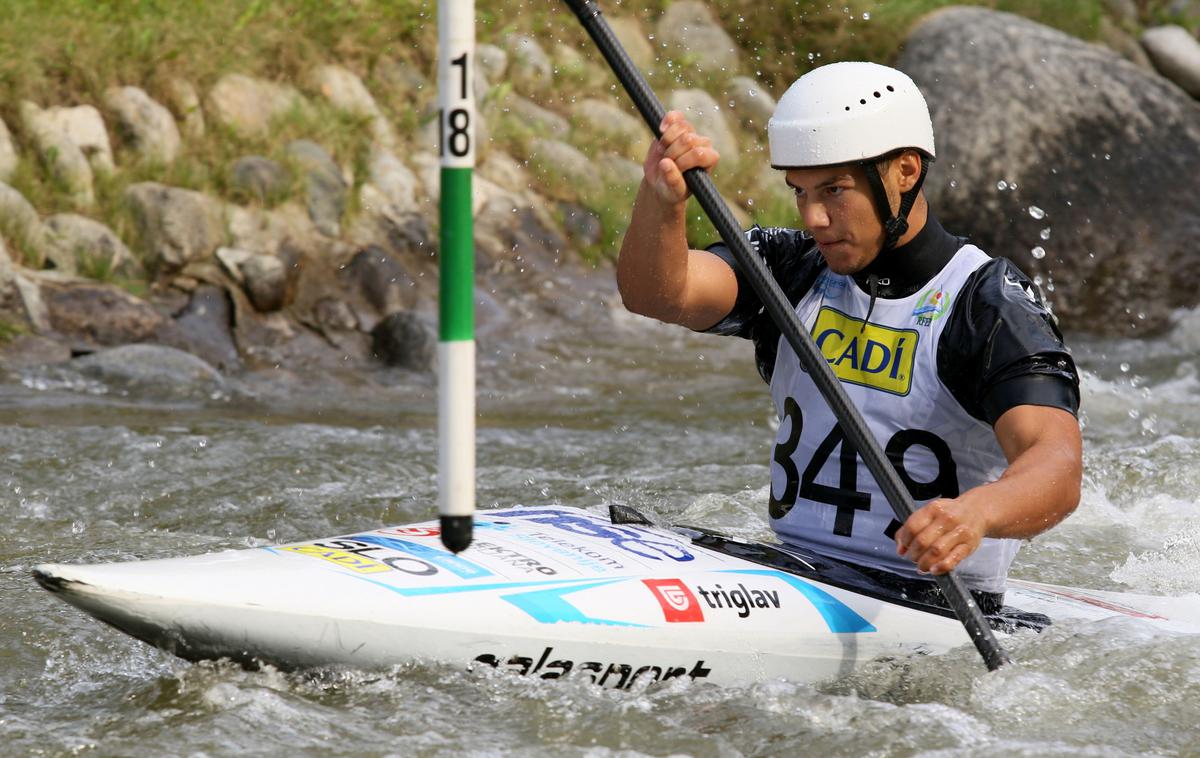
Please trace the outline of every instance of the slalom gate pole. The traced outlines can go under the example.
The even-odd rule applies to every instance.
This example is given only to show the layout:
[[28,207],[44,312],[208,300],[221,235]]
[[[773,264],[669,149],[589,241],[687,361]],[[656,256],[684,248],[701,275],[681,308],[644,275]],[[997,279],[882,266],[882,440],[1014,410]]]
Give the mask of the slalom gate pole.
[[[885,494],[898,520],[902,523],[916,510],[911,496],[858,411],[850,401],[837,378],[759,256],[754,253],[736,220],[704,170],[695,167],[684,174],[685,181],[725,243],[733,253],[746,278],[838,419],[848,441],[858,452]],[[660,137],[659,127],[666,110],[617,39],[593,0],[564,0],[584,26],[655,136]],[[956,616],[960,620],[990,671],[1011,661],[1006,652],[999,644],[979,608],[956,572],[933,577]]]
[[442,543],[454,554],[468,548],[472,538],[475,497],[475,356],[473,297],[474,259],[472,203],[472,177],[475,161],[475,107],[473,90],[475,57],[474,0],[438,0],[439,47],[438,82],[439,91],[440,169],[440,246],[438,378],[438,508]]

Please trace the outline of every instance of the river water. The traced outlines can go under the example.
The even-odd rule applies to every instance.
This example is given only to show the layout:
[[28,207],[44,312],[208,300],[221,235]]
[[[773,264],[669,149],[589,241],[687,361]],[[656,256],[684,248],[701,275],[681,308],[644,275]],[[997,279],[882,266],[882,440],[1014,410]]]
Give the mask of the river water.
[[[971,647],[940,656],[874,662],[847,679],[806,685],[777,680],[734,689],[680,681],[631,693],[435,666],[405,666],[389,672],[242,670],[230,664],[186,664],[100,624],[36,587],[29,570],[39,562],[91,562],[174,556],[300,540],[432,518],[436,501],[435,382],[428,377],[386,372],[364,377],[253,376],[234,378],[225,390],[150,395],[61,370],[8,373],[0,387],[0,600],[0,753],[7,755],[203,755],[266,754],[623,756],[858,755],[1200,755],[1200,638],[1158,633],[1134,621],[1062,624],[1006,642],[1020,664],[988,675]],[[667,519],[705,525],[744,538],[768,538],[765,516],[771,406],[745,342],[689,335],[608,309],[582,326],[545,330],[523,338],[495,335],[481,342],[478,488],[481,507],[555,503],[586,507],[621,501]],[[1069,521],[1023,548],[1013,575],[1061,584],[1178,596],[1200,591],[1200,313],[1184,313],[1171,333],[1150,341],[1072,339],[1084,377],[1086,479],[1082,505]]]

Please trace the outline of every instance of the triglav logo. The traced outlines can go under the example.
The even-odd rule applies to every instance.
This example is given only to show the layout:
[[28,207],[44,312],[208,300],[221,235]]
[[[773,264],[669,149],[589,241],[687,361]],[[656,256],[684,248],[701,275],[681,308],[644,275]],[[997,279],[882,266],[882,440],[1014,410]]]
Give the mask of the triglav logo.
[[944,315],[949,308],[951,297],[947,291],[941,289],[933,288],[922,293],[913,312],[918,324],[922,326],[929,326]]
[[665,620],[670,623],[687,622],[704,622],[704,617],[696,598],[686,586],[678,579],[643,579],[643,583],[653,592],[663,611]]

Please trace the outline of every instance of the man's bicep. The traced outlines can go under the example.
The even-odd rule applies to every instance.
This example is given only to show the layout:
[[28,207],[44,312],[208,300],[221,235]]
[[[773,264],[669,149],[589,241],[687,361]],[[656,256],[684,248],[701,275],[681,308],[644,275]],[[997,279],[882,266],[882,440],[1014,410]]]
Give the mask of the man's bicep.
[[720,257],[708,251],[691,250],[689,254],[688,269],[684,300],[684,311],[680,314],[679,323],[697,331],[707,330],[725,318],[732,310],[737,301],[739,288],[736,275],[727,262]]
[[1077,458],[1081,456],[1082,443],[1078,420],[1070,411],[1056,407],[1033,405],[1018,405],[1007,410],[997,419],[993,427],[997,439],[1010,464],[1035,445],[1042,444],[1051,445],[1061,450],[1063,454]]

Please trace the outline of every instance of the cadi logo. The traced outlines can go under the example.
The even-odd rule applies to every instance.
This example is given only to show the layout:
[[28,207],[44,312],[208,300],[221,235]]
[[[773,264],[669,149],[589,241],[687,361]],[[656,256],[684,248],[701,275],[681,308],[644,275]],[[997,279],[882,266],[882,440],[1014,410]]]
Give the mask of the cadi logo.
[[643,583],[652,591],[663,611],[665,622],[672,623],[704,622],[704,616],[700,606],[694,594],[679,579],[643,579]]

